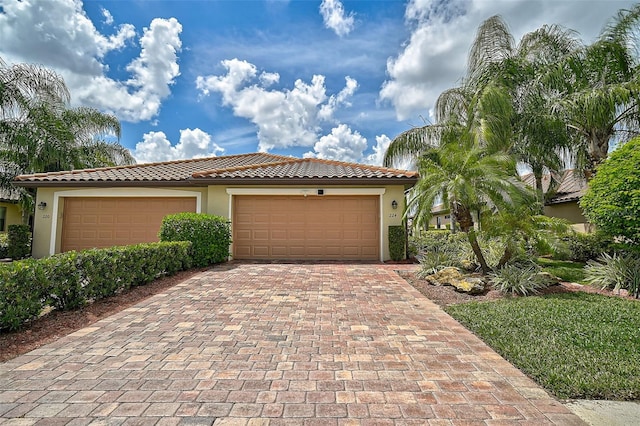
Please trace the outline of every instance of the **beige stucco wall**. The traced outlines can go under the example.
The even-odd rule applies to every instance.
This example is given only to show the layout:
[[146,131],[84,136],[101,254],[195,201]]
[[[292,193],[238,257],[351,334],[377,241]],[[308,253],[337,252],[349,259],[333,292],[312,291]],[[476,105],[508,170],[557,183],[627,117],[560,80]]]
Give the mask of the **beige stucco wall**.
[[6,212],[5,229],[0,231],[1,232],[5,232],[8,230],[8,226],[14,224],[22,224],[22,217],[20,207],[16,203],[0,202],[0,207],[6,207]]
[[[360,192],[375,191],[381,193],[381,216],[382,258],[387,261],[390,257],[388,239],[388,227],[392,225],[401,225],[405,202],[403,185],[376,186],[332,186],[328,187],[308,186],[262,186],[250,187],[244,186],[230,187],[217,185],[204,188],[195,187],[171,188],[44,188],[38,189],[36,203],[45,202],[48,206],[43,210],[36,209],[34,223],[33,257],[44,257],[52,253],[52,231],[55,225],[55,234],[53,248],[54,254],[60,251],[62,220],[64,212],[64,198],[71,196],[133,196],[171,196],[172,191],[184,191],[200,194],[200,212],[231,218],[231,202],[233,189],[256,190],[265,191],[265,194],[285,189],[290,193],[304,195],[304,191],[311,192],[320,189],[324,189],[327,196],[333,193],[349,193],[356,194]],[[398,204],[398,208],[394,210],[391,205],[394,199]]]
[[585,233],[594,231],[594,227],[588,222],[577,202],[571,202],[548,205],[544,207],[544,214],[547,216],[565,219],[571,223],[571,225],[576,231]]
[[552,204],[544,207],[544,214],[548,216],[553,217],[562,218],[567,220],[572,223],[583,223],[587,221],[583,214],[581,209],[577,203],[578,202],[567,202],[569,203]]

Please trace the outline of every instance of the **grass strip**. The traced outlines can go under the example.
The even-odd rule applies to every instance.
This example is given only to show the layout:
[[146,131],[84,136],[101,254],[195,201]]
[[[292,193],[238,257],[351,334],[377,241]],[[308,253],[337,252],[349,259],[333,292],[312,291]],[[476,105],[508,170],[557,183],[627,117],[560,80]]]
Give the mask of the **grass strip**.
[[495,350],[546,389],[559,398],[622,400],[640,400],[640,302],[577,292],[533,297],[511,298],[489,302],[475,302],[450,306],[444,309],[451,315],[471,330]]
[[539,258],[535,261],[543,268],[543,271],[550,273],[564,281],[583,284],[585,283],[586,274],[584,268],[584,263],[568,261],[563,261],[544,258]]

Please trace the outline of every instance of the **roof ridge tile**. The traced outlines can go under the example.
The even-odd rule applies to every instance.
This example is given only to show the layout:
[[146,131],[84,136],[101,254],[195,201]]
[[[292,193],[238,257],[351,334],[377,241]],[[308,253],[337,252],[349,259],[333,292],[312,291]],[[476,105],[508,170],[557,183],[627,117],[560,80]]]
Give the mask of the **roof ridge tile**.
[[231,172],[247,170],[263,168],[263,167],[274,166],[298,162],[296,158],[290,157],[282,157],[285,158],[281,161],[279,161],[260,163],[252,164],[222,168],[214,169],[203,171],[194,172],[191,177],[197,178],[210,176],[215,174],[219,174],[227,172],[231,173]]
[[219,156],[184,159],[172,160],[156,162],[115,166],[69,170],[53,172],[26,174],[16,177],[16,180],[20,181],[35,178],[39,178],[66,175],[75,175],[83,173],[117,170],[121,170],[137,168],[143,168],[175,164],[189,164],[219,159],[231,159],[245,157],[255,157],[261,155],[270,156],[276,158],[291,158],[275,154],[265,153],[251,153],[237,154],[225,156]]

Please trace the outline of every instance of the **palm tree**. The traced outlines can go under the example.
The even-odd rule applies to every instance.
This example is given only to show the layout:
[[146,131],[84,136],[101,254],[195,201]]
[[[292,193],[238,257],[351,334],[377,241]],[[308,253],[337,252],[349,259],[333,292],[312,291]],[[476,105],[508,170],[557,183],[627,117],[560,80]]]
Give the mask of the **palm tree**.
[[574,160],[578,169],[583,170],[588,177],[595,171],[595,167],[607,157],[610,146],[618,142],[625,142],[640,133],[640,72],[638,34],[638,24],[640,20],[640,3],[629,10],[621,10],[603,30],[597,41],[588,46],[576,50],[550,69],[545,77],[546,83],[558,96],[553,113],[558,114],[566,123],[570,131],[576,151]]
[[490,271],[478,242],[474,226],[473,212],[495,212],[505,208],[521,205],[530,199],[530,190],[517,178],[516,165],[514,158],[503,151],[492,151],[481,145],[475,135],[470,133],[461,133],[454,130],[443,133],[443,144],[424,151],[418,161],[419,180],[410,195],[408,210],[415,212],[414,225],[420,227],[428,224],[434,202],[440,200],[449,207],[452,216],[461,231],[465,233],[484,275]]
[[[540,190],[538,198],[542,203],[542,176],[547,171],[556,172],[565,167],[562,156],[569,147],[566,127],[558,117],[550,112],[552,99],[546,95],[536,77],[548,64],[553,63],[575,50],[578,43],[573,33],[558,26],[545,26],[524,36],[517,46],[504,20],[499,16],[492,16],[480,25],[469,54],[467,75],[460,87],[446,91],[436,101],[436,124],[411,129],[396,137],[389,147],[385,159],[385,164],[390,165],[398,161],[418,157],[424,150],[437,145],[443,128],[454,122],[477,126],[476,132],[483,126],[481,133],[492,135],[483,142],[493,144],[489,149],[509,151],[522,163],[527,165],[533,170],[537,183],[536,188]],[[475,111],[473,115],[467,113],[471,110]]]
[[34,194],[28,190],[14,187],[11,182],[19,174],[57,171],[82,168],[131,164],[135,162],[129,151],[117,142],[120,137],[121,127],[116,117],[90,108],[68,108],[69,93],[61,77],[49,70],[38,66],[23,64],[8,66],[0,60],[0,188],[19,195],[25,223],[33,207]]

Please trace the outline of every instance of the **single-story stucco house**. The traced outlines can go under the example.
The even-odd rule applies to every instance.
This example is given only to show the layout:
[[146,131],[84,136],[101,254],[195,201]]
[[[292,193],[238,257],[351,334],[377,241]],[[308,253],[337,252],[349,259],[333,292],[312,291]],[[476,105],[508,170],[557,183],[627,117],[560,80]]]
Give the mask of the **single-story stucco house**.
[[302,159],[263,153],[246,154],[94,169],[57,172],[18,176],[14,182],[18,186],[37,188],[36,212],[34,221],[33,256],[40,257],[71,250],[156,241],[161,221],[165,215],[178,212],[200,212],[222,216],[230,220],[232,231],[232,258],[237,259],[331,259],[380,261],[389,259],[388,226],[402,224],[404,204],[404,191],[414,185],[419,177],[415,172],[351,163],[308,158]]
[[[566,219],[577,232],[593,232],[593,225],[588,222],[583,213],[579,205],[579,200],[584,194],[587,188],[587,183],[585,179],[580,177],[574,170],[569,169],[562,172],[559,184],[552,196],[547,199],[544,206],[544,213],[546,216]],[[448,207],[441,204],[432,207],[432,217],[430,221],[430,228],[439,229],[450,229],[451,222]],[[532,173],[520,176],[524,183],[533,188],[535,187],[535,178]],[[542,183],[544,193],[548,193],[551,176],[547,174],[543,176]]]

